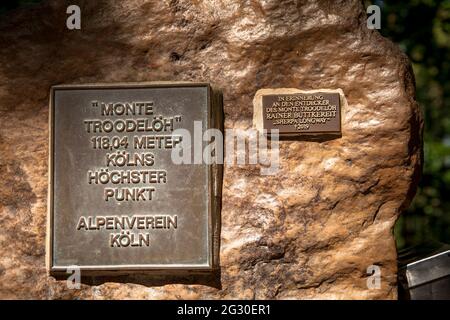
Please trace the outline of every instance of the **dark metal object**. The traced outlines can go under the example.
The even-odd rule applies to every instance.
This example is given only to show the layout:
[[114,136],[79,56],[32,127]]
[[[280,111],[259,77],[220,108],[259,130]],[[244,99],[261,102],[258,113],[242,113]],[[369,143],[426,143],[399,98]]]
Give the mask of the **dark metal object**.
[[340,97],[339,93],[316,92],[314,93],[306,93],[265,95],[262,97],[263,115],[263,121],[264,129],[270,130],[274,129],[278,129],[281,135],[316,134],[341,134],[341,110]]
[[171,159],[172,148],[180,145],[180,137],[172,134],[173,130],[181,128],[188,130],[194,143],[194,120],[202,124],[203,131],[209,128],[222,129],[222,98],[220,93],[204,83],[138,83],[54,86],[51,90],[50,113],[50,150],[49,217],[47,237],[47,264],[50,273],[55,275],[65,273],[70,266],[78,266],[83,274],[115,274],[148,271],[160,273],[210,271],[218,267],[218,249],[222,168],[218,165],[194,164],[174,164]]
[[429,300],[450,299],[450,246],[437,243],[427,243],[420,246],[409,248],[399,252],[399,296],[401,299],[422,300]]

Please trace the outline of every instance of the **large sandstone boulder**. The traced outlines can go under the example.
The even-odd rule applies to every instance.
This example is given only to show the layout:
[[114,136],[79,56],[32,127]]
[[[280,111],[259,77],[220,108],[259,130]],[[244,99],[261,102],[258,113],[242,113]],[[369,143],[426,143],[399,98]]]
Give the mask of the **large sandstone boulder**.
[[[396,46],[375,31],[367,29],[365,9],[361,1],[258,1],[78,1],[82,11],[82,29],[71,31],[66,28],[66,9],[69,3],[50,1],[3,15],[0,20],[0,213],[0,298],[258,298],[392,299],[397,297],[396,276],[396,252],[393,229],[396,219],[408,205],[414,193],[421,166],[421,118],[414,91],[414,80],[409,61]],[[224,97],[225,128],[247,129],[252,127],[253,95],[260,88],[342,89],[349,105],[342,118],[342,137],[319,142],[290,139],[280,141],[280,170],[276,176],[262,176],[257,166],[226,165],[224,169],[220,262],[221,272],[210,277],[156,278],[147,276],[111,279],[104,283],[83,284],[80,290],[68,290],[64,281],[57,281],[45,273],[45,245],[48,175],[48,103],[50,86],[56,84],[156,80],[208,81],[223,89]],[[381,289],[367,288],[367,267],[377,264],[381,271]]]

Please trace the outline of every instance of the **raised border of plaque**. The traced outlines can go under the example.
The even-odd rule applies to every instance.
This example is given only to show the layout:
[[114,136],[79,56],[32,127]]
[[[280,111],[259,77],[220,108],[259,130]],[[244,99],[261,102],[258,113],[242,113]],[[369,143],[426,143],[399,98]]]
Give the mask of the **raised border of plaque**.
[[[162,88],[174,88],[199,87],[207,89],[207,128],[215,128],[223,132],[223,101],[222,92],[208,83],[178,82],[163,82],[115,83],[73,84],[52,86],[50,90],[49,113],[49,166],[48,189],[47,229],[46,240],[46,267],[49,274],[56,277],[66,275],[68,269],[74,265],[55,265],[54,226],[55,162],[54,156],[55,148],[55,93],[60,90],[96,90]],[[207,264],[168,264],[164,265],[152,264],[122,264],[100,265],[83,265],[77,266],[84,276],[98,275],[102,276],[123,275],[134,273],[146,273],[168,275],[174,274],[209,273],[219,268],[220,219],[223,168],[222,164],[210,164],[208,168],[208,196],[207,255]]]
[[341,89],[329,89],[303,90],[292,88],[265,88],[257,91],[254,97],[253,102],[254,111],[253,116],[253,126],[259,130],[267,130],[267,133],[270,137],[270,131],[277,128],[281,137],[310,137],[332,136],[336,137],[342,135],[342,110],[346,109],[347,103],[344,93]]

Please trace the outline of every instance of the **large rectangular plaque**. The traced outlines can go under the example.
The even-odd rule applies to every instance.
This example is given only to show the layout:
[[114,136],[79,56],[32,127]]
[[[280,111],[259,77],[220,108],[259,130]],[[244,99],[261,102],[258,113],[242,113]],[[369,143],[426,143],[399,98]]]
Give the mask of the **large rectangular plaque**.
[[221,94],[206,83],[134,83],[128,84],[65,85],[52,87],[50,102],[50,161],[48,247],[47,263],[50,274],[66,273],[68,267],[77,266],[84,273],[102,274],[150,271],[155,272],[212,271],[217,265],[217,236],[213,233],[217,230],[221,185],[221,168],[216,165],[196,164],[175,164],[171,158],[172,148],[181,148],[183,136],[175,134],[177,129],[186,129],[194,140],[194,122],[200,123],[203,131],[209,128],[222,128]]
[[340,94],[337,92],[319,92],[301,93],[283,93],[262,95],[262,108],[263,128],[267,130],[278,129],[281,136],[282,135],[313,134],[340,134],[341,130],[341,113]]

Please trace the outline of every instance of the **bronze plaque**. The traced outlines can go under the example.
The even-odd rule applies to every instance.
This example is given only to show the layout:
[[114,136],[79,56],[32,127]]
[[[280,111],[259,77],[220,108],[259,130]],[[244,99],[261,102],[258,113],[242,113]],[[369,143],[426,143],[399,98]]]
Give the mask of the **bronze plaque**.
[[49,215],[48,244],[48,268],[51,274],[65,273],[68,267],[77,266],[83,273],[121,273],[151,271],[162,273],[176,271],[209,271],[215,268],[216,261],[215,238],[213,231],[217,229],[221,179],[221,170],[217,165],[195,164],[175,164],[171,158],[172,148],[181,148],[183,136],[176,134],[175,129],[186,129],[194,140],[194,120],[201,124],[200,129],[221,128],[221,95],[205,83],[145,83],[112,85],[108,84],[55,86],[51,88]]
[[341,115],[340,97],[339,93],[318,92],[312,93],[276,94],[262,96],[263,119],[264,129],[270,130],[275,129],[279,130],[280,135],[311,134],[340,134],[341,130]]

